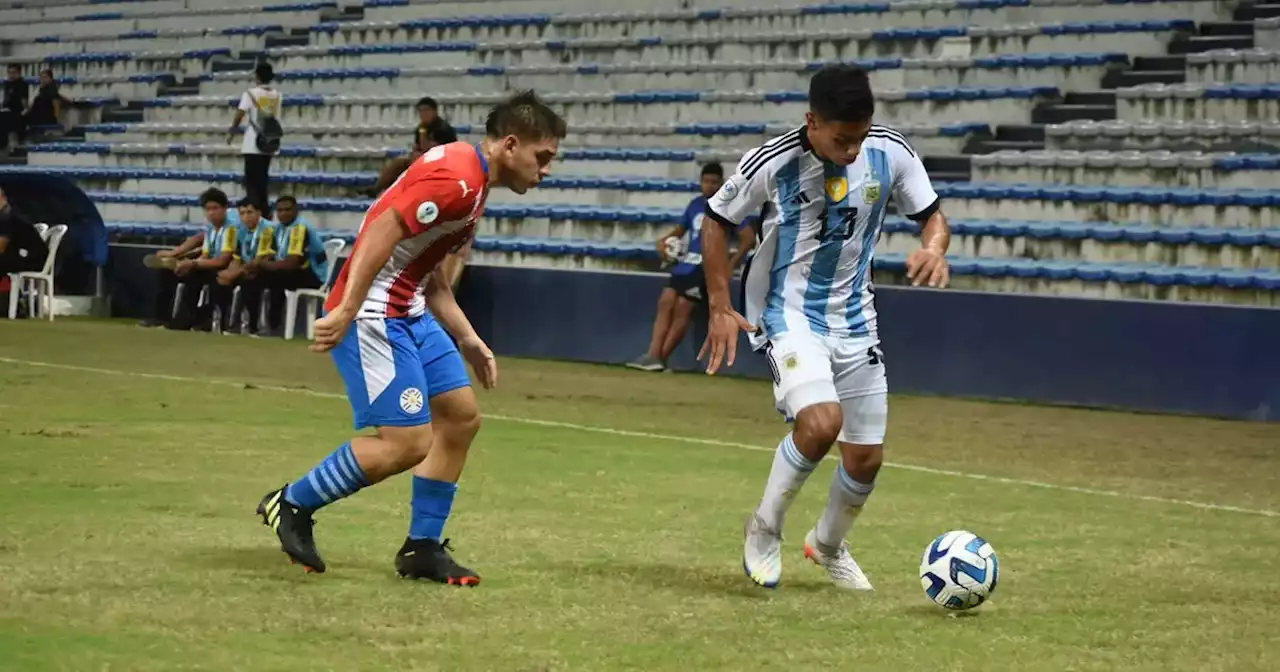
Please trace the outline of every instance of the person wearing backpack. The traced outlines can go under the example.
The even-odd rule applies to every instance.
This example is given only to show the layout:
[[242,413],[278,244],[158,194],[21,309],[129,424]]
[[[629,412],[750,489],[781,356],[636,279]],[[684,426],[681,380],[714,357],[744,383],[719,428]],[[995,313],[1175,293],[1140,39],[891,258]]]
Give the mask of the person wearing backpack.
[[237,128],[247,119],[241,150],[244,160],[244,185],[247,199],[255,203],[261,212],[268,213],[268,190],[269,171],[272,158],[280,149],[283,130],[278,118],[281,110],[282,98],[281,93],[270,85],[275,76],[271,65],[261,62],[255,69],[255,85],[242,95],[227,139],[230,144]]

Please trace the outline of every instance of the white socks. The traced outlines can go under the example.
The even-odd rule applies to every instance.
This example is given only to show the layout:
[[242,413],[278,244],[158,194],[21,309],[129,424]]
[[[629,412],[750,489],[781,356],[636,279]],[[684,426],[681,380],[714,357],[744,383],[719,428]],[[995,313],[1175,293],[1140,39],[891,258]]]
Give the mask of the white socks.
[[756,512],[767,528],[781,534],[787,510],[809,476],[817,466],[817,462],[811,461],[799,452],[794,442],[793,435],[789,433],[780,443],[775,455],[763,498]]
[[854,523],[875,486],[874,482],[864,483],[855,480],[847,474],[842,465],[838,465],[833,478],[826,507],[816,526],[816,539],[820,546],[819,550],[828,553],[837,548],[844,542]]

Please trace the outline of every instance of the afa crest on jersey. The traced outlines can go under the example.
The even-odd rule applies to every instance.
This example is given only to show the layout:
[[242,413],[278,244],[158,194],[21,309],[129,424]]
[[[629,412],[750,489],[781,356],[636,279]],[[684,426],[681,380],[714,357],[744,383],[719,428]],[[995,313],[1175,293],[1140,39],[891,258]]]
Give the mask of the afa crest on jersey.
[[864,185],[863,195],[863,199],[866,204],[874,204],[880,200],[882,191],[882,184],[877,180],[873,180]]
[[828,177],[825,183],[825,190],[828,197],[831,201],[836,202],[842,201],[848,195],[848,181],[846,177]]

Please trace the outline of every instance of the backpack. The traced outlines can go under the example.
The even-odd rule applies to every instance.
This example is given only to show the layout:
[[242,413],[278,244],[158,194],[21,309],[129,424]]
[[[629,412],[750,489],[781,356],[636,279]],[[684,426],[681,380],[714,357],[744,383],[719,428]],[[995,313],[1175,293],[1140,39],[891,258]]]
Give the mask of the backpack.
[[262,109],[254,95],[250,91],[248,94],[257,109],[257,113],[249,116],[250,123],[256,134],[255,142],[257,150],[266,154],[274,154],[279,151],[284,132],[280,123],[275,115],[268,116],[263,114]]

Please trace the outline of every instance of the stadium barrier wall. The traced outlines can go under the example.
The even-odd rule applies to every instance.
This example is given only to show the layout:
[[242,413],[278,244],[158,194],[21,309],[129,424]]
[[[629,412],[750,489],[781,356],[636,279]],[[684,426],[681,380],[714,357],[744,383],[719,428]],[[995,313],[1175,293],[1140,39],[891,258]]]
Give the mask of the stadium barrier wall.
[[[892,392],[1025,401],[1280,422],[1280,310],[1177,303],[1104,300],[882,287],[876,290],[881,336]],[[480,333],[499,355],[612,364],[627,362],[647,350],[656,303],[667,277],[653,274],[596,272],[470,265],[464,272],[458,299]],[[110,267],[113,315],[143,317],[151,307],[155,274],[140,266],[147,247],[114,247]],[[696,353],[706,334],[704,314],[669,362],[675,370],[699,371]],[[742,338],[737,363],[725,374],[766,379],[771,375],[762,355],[752,353]]]
[[[1120,301],[884,287],[876,290],[882,343],[892,392],[1013,400],[1273,421],[1280,420],[1280,310],[1142,301]],[[647,350],[657,298],[667,279],[656,275],[472,266],[463,279],[458,298],[484,338],[501,355],[618,364]],[[762,355],[751,353],[744,338],[740,341],[738,361],[729,374],[768,379],[771,375]],[[695,356],[706,330],[701,324],[672,357],[673,369],[699,369]]]

